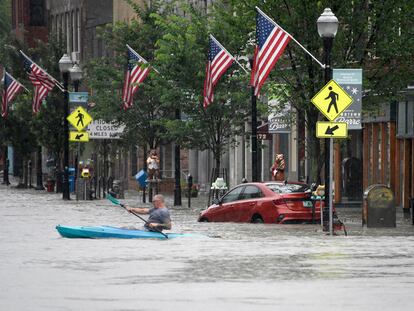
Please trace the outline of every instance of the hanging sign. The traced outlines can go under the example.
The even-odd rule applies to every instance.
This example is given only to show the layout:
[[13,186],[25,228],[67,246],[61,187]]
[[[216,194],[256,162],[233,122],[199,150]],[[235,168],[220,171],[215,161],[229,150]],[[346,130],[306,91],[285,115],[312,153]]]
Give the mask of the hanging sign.
[[351,130],[362,129],[361,122],[362,100],[362,69],[333,69],[333,79],[346,90],[353,99],[352,104],[340,114],[336,121],[341,122],[346,122],[348,125],[348,129]]

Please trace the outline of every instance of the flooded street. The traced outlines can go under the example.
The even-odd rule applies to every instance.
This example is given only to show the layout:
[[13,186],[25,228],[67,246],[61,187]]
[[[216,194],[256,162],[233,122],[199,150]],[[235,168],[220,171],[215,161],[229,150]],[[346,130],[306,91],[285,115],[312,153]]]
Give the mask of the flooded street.
[[[196,221],[198,213],[205,205],[205,200],[197,199],[191,209],[186,208],[188,202],[183,199],[183,207],[172,208],[173,232],[197,233],[205,236],[178,238],[169,240],[109,239],[98,240],[61,238],[55,229],[55,225],[81,225],[142,226],[142,221],[106,200],[64,202],[60,195],[32,190],[18,190],[0,185],[0,310],[244,310],[412,310],[412,296],[414,288],[414,227],[398,213],[396,229],[367,229],[360,226],[360,217],[354,212],[338,211],[339,217],[345,220],[350,236],[327,237],[317,225],[266,225],[223,223],[200,223]],[[135,194],[124,201],[136,206],[141,199]]]

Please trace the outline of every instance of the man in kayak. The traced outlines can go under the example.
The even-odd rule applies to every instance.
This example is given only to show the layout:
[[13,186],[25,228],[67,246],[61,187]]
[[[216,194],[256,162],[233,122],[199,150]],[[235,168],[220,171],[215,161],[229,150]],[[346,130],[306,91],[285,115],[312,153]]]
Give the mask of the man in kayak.
[[125,207],[129,212],[133,212],[139,214],[149,214],[149,217],[145,226],[146,229],[152,231],[162,231],[163,229],[170,230],[171,228],[171,220],[169,211],[165,204],[164,195],[158,194],[154,196],[152,203],[154,207],[152,208],[136,208],[125,206]]

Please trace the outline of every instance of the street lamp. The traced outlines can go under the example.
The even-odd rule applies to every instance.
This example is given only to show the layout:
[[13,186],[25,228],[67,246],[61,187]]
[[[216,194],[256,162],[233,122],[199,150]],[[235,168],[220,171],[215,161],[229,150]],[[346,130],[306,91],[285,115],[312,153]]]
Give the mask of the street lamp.
[[70,57],[65,53],[59,61],[59,69],[62,74],[63,78],[64,94],[64,114],[63,118],[64,124],[64,167],[63,184],[62,182],[63,190],[63,200],[70,200],[69,183],[69,171],[68,173],[69,165],[69,131],[68,122],[67,118],[69,114],[69,95],[68,90],[69,70],[72,66],[72,61]]
[[[70,78],[73,83],[75,93],[76,92],[78,92],[80,81],[81,80],[83,75],[83,71],[81,69],[78,64],[75,63],[69,70],[70,74]],[[75,163],[74,167],[75,169],[74,182],[76,186],[76,192],[78,193],[77,179],[78,177],[78,167],[80,151],[80,142],[78,142],[77,145],[77,151],[75,159]],[[76,197],[78,198],[78,194]]]
[[[319,36],[323,39],[325,71],[325,84],[329,82],[332,78],[331,55],[333,40],[336,35],[338,28],[338,20],[330,8],[325,8],[324,11],[317,20],[317,25]],[[325,206],[329,206],[329,231],[332,236],[333,232],[333,222],[332,199],[332,183],[333,171],[331,166],[333,153],[333,142],[332,138],[329,138],[329,145],[325,142]]]
[[78,89],[81,78],[82,80],[83,72],[81,68],[80,68],[78,64],[75,63],[69,70],[70,76],[71,81],[73,82],[75,92],[78,92]]
[[[175,177],[174,198],[174,206],[182,206],[181,188],[180,179],[181,175],[180,174],[181,170],[180,163],[180,146],[176,141],[175,146]],[[177,120],[181,120],[181,116],[179,107],[175,111],[175,117]]]

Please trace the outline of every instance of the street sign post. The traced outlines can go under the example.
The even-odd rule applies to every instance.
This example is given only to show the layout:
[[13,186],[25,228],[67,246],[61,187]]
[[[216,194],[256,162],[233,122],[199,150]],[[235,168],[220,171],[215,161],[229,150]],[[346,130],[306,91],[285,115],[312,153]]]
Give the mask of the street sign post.
[[320,111],[328,120],[333,121],[348,107],[350,106],[353,100],[351,96],[337,83],[333,80],[331,80],[310,100]]
[[[353,99],[335,80],[331,80],[310,100],[329,121],[333,121],[348,107],[352,104]],[[333,138],[340,138],[338,137],[334,137],[335,133],[342,134],[343,138],[347,138],[347,126],[341,125],[341,122],[317,122],[317,137],[329,138],[329,166],[324,168],[329,170],[329,178],[325,179],[330,181],[324,186],[327,188],[329,200],[329,214],[330,234],[333,234],[333,202],[332,198],[333,168]]]
[[79,106],[67,117],[67,120],[79,131],[80,131],[84,128],[92,121],[92,117],[88,114],[86,110]]
[[348,136],[348,126],[346,122],[329,122],[319,121],[318,123],[317,121],[316,132],[316,137],[321,138],[347,138]]
[[89,133],[87,132],[79,132],[71,131],[69,137],[69,141],[74,142],[88,142],[89,140]]

